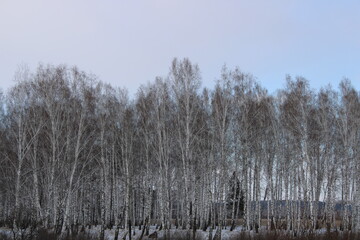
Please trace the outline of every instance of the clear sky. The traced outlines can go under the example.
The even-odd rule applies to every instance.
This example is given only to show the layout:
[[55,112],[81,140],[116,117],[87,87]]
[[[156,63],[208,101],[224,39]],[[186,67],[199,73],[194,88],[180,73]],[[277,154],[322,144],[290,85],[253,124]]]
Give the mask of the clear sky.
[[166,76],[172,59],[187,57],[193,62],[199,64],[202,74],[203,86],[212,87],[220,74],[221,67],[226,63],[229,68],[239,66],[242,71],[252,73],[263,86],[271,93],[284,86],[286,73],[292,76],[302,76],[309,80],[312,87],[317,89],[330,83],[333,87],[337,87],[340,80],[345,77],[349,78],[355,87],[360,91],[360,1],[337,0],[165,0],[0,0],[0,87],[4,90],[15,84],[12,79],[18,64],[26,63],[34,71],[39,63],[77,65],[80,69],[96,74],[102,81],[128,88],[134,94],[139,86],[153,80],[157,76]]

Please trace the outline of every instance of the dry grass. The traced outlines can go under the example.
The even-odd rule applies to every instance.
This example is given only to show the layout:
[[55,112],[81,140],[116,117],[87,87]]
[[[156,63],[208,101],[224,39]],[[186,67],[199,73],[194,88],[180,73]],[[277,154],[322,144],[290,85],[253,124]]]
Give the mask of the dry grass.
[[246,232],[239,232],[238,234],[234,235],[230,238],[227,240],[360,240],[360,234],[350,233],[351,232],[345,233],[334,232],[323,234],[308,234],[300,236],[289,235],[285,234],[267,233],[252,235],[250,233]]

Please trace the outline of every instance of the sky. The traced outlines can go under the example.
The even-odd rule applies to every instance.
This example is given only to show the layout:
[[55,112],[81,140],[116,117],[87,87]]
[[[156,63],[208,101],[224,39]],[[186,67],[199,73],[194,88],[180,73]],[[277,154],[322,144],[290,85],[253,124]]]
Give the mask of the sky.
[[288,73],[291,77],[302,76],[310,82],[310,86],[316,90],[330,83],[335,89],[343,78],[349,78],[356,89],[360,91],[360,1],[342,0],[247,0],[64,0],[0,0],[0,88],[6,90],[15,84],[13,75],[20,64],[27,64],[33,72],[40,63],[45,64],[77,66],[82,70],[97,75],[99,79],[116,87],[126,87],[132,95],[141,85],[153,81],[156,76],[167,76],[173,58],[188,58],[200,67],[203,86],[212,88],[220,75],[221,69],[225,63],[230,70],[238,66],[243,72],[250,73],[271,93],[285,87],[285,78]]

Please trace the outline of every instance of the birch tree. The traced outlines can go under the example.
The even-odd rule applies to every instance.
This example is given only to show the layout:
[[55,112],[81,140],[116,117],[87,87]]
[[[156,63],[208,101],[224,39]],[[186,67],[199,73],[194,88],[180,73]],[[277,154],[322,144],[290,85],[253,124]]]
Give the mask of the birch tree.
[[183,227],[189,230],[192,223],[192,215],[191,206],[194,195],[192,191],[194,186],[190,185],[191,164],[194,160],[193,157],[193,145],[195,140],[193,127],[197,112],[196,111],[196,92],[200,85],[200,75],[198,66],[193,64],[187,59],[180,61],[174,58],[169,76],[173,86],[173,90],[177,113],[178,145],[180,149],[181,153],[182,168],[184,181],[184,206]]

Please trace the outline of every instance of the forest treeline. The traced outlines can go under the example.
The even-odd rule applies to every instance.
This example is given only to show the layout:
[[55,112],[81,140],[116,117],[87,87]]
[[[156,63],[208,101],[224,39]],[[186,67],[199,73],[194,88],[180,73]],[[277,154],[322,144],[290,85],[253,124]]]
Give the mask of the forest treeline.
[[[337,91],[328,86],[317,91],[311,89],[307,80],[301,77],[286,79],[286,86],[272,96],[249,74],[224,67],[213,89],[201,88],[200,68],[186,59],[174,59],[167,75],[139,88],[134,98],[130,99],[125,89],[117,89],[74,67],[41,65],[32,73],[24,68],[15,73],[16,85],[0,96],[0,224],[16,227],[26,222],[35,223],[47,228],[55,228],[59,232],[65,232],[73,226],[102,225],[102,234],[107,227],[126,228],[157,223],[165,230],[173,226],[194,230],[240,223],[247,229],[257,229],[265,217],[266,228],[293,231],[309,230],[324,227],[360,231],[360,166],[359,162],[360,130],[360,109],[359,94],[348,80],[343,80]],[[335,204],[340,202],[343,210],[336,213]],[[325,203],[323,210],[319,209],[319,201]]]

